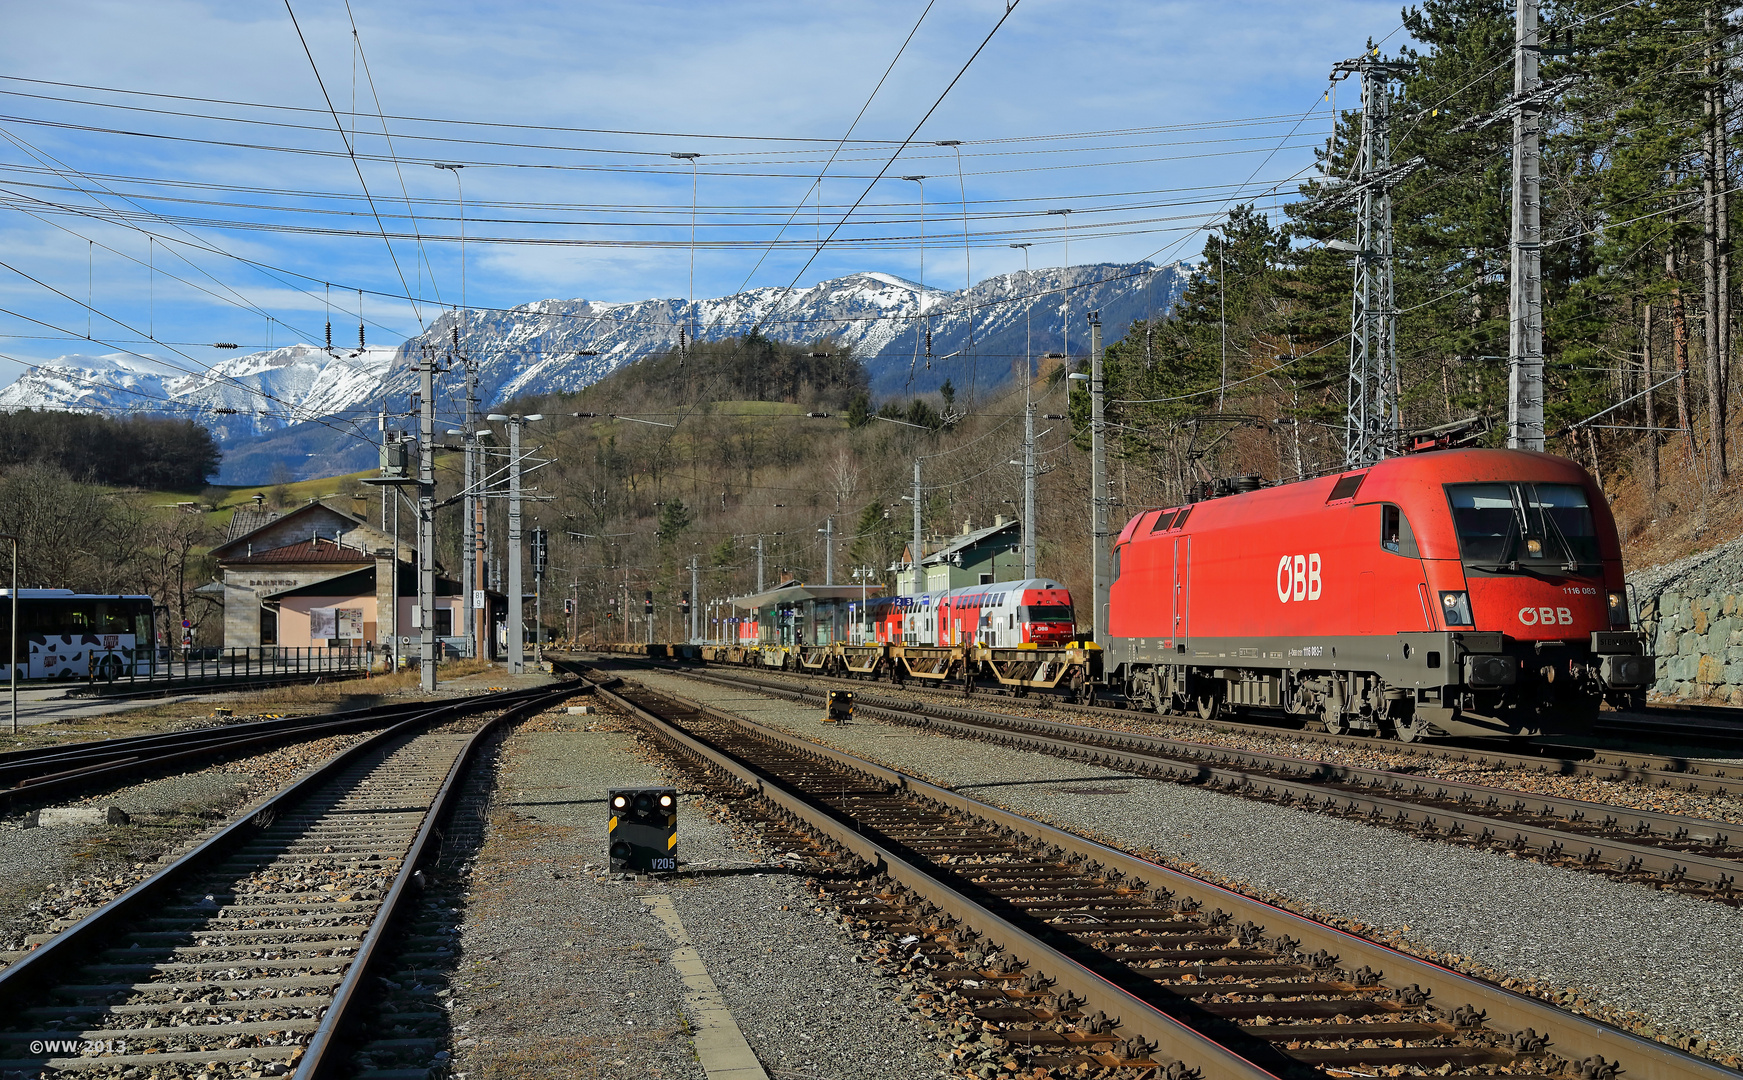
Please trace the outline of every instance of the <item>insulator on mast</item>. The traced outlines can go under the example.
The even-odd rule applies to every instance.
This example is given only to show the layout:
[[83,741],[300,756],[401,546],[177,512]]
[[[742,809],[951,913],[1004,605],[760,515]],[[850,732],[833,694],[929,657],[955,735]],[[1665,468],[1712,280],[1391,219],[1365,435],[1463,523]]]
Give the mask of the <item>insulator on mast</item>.
[[328,353],[332,352],[332,329],[330,320],[326,323],[325,334],[325,348]]

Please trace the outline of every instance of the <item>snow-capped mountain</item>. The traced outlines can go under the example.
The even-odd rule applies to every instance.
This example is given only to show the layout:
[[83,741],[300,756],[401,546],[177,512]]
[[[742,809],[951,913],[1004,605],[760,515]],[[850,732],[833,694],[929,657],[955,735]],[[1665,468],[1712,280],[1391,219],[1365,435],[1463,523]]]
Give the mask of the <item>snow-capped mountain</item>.
[[36,366],[0,392],[0,410],[37,409],[182,416],[206,424],[220,441],[226,443],[375,403],[398,350],[376,345],[363,350],[336,350],[330,354],[314,346],[298,345],[224,359],[204,369],[179,358],[161,363],[126,354],[62,356],[53,363]]
[[[368,419],[385,400],[400,405],[416,387],[415,362],[426,344],[445,354],[453,340],[476,361],[482,405],[530,394],[578,390],[643,357],[678,347],[681,331],[692,340],[726,340],[755,330],[771,338],[801,342],[831,339],[865,361],[875,396],[928,392],[948,378],[960,389],[994,387],[1010,378],[1016,361],[1026,354],[1088,351],[1088,312],[1099,311],[1107,344],[1119,339],[1133,320],[1168,312],[1191,276],[1190,264],[1087,264],[993,276],[963,290],[931,289],[889,274],[864,271],[791,292],[774,286],[692,303],[670,298],[621,303],[551,299],[507,309],[443,313],[426,332],[399,345],[326,351],[302,344],[221,360],[206,370],[178,357],[158,364],[127,355],[70,355],[32,369],[0,392],[0,408],[149,413],[192,418],[210,427],[226,449],[222,483],[265,482],[286,471],[294,478],[367,468],[374,462],[360,433],[374,434]],[[438,397],[445,405],[455,397],[449,373]]]
[[[774,286],[692,303],[668,298],[610,305],[581,300],[544,300],[503,311],[468,310],[457,326],[455,313],[443,314],[426,333],[403,344],[396,368],[409,369],[425,344],[445,349],[454,339],[478,364],[480,394],[486,403],[528,394],[577,390],[642,357],[678,347],[681,330],[693,341],[737,337],[754,329],[771,338],[803,342],[834,339],[864,361],[877,394],[931,391],[947,377],[960,389],[972,382],[988,387],[1005,381],[1027,346],[1037,355],[1064,349],[1066,308],[1070,305],[1070,351],[1080,354],[1088,345],[1087,312],[1099,309],[1107,341],[1118,340],[1133,319],[1168,312],[1190,274],[1181,264],[1160,267],[1144,264],[1090,264],[994,276],[964,290],[934,290],[886,273],[857,273],[791,292]],[[1026,314],[1032,343],[1026,346]]]

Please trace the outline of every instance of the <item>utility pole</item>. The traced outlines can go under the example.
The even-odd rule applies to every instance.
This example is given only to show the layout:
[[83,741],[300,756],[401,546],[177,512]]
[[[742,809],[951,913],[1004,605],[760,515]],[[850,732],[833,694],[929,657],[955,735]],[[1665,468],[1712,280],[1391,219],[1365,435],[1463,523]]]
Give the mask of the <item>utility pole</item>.
[[[488,604],[477,605],[478,593],[484,590],[484,581],[476,576],[473,561],[469,556],[475,545],[476,509],[484,505],[482,495],[474,489],[482,479],[477,443],[477,375],[475,366],[469,357],[459,356],[465,375],[465,413],[463,425],[463,488],[465,495],[463,506],[462,565],[462,589],[466,611],[466,652],[469,657],[480,656],[479,614],[477,608],[482,606],[488,611]],[[457,329],[453,335],[457,353]]]
[[521,485],[522,459],[520,448],[522,429],[526,423],[544,419],[542,414],[515,415],[491,414],[487,420],[507,422],[509,430],[509,482],[507,594],[508,674],[520,674],[524,672],[523,635],[524,614],[522,600],[522,489]]
[[1034,407],[1026,387],[1024,422],[1024,491],[1022,539],[1024,551],[1024,579],[1028,580],[1037,577],[1036,531],[1035,527],[1036,471],[1034,422]]
[[690,561],[691,580],[692,584],[689,617],[689,640],[693,642],[699,640],[698,623],[698,609],[700,604],[699,573],[698,557],[693,554]]
[[1543,409],[1543,327],[1541,270],[1540,145],[1539,118],[1542,102],[1532,100],[1540,89],[1538,0],[1516,0],[1514,99],[1520,104],[1513,116],[1512,165],[1511,260],[1509,311],[1509,448],[1542,451],[1545,445]]
[[520,445],[521,425],[516,417],[509,422],[510,450],[508,538],[509,542],[508,590],[508,673],[521,674],[524,668],[523,651],[521,557],[521,508]]
[[756,586],[756,592],[760,595],[764,590],[764,537],[760,534],[757,539]]
[[1730,349],[1730,255],[1728,197],[1729,192],[1725,52],[1727,27],[1716,22],[1713,4],[1707,4],[1703,27],[1712,40],[1706,49],[1708,83],[1703,104],[1703,274],[1706,314],[1704,321],[1705,371],[1709,403],[1714,463],[1718,479],[1728,479],[1727,407]]
[[[486,575],[485,512],[486,500],[481,496],[474,500],[473,512],[474,520],[472,531],[473,545],[469,561],[472,567],[473,593],[485,593],[482,598],[474,596],[476,603],[474,613],[475,631],[479,656],[488,658],[493,651],[493,639]],[[477,471],[480,484],[484,470],[481,464]]]
[[1092,512],[1092,580],[1094,596],[1094,630],[1096,642],[1105,644],[1108,640],[1107,614],[1109,593],[1107,540],[1108,530],[1106,445],[1104,411],[1104,387],[1100,311],[1092,311],[1089,316],[1091,339],[1091,356]]
[[1393,270],[1392,189],[1426,163],[1419,157],[1395,166],[1390,161],[1390,82],[1413,69],[1409,62],[1380,60],[1372,42],[1361,57],[1336,63],[1332,77],[1339,80],[1353,73],[1361,75],[1363,109],[1362,136],[1353,180],[1321,200],[1327,210],[1358,203],[1357,241],[1330,241],[1327,249],[1354,252],[1354,288],[1345,431],[1345,468],[1368,465],[1398,450],[1402,427],[1397,351],[1397,319]]
[[820,531],[825,535],[825,586],[833,586],[833,517],[826,517],[826,527]]
[[436,689],[435,587],[434,374],[435,356],[433,347],[425,347],[420,361],[418,527],[420,666],[420,683],[425,694]]
[[923,555],[922,540],[922,511],[921,460],[916,456],[913,468],[913,512],[911,564],[914,575],[913,586],[915,593],[925,592],[924,574],[922,566]]
[[[1035,493],[1034,414],[1032,392],[1034,377],[1032,354],[1032,326],[1031,321],[1032,303],[1025,305],[1025,359],[1024,374],[1025,404],[1024,459],[1024,503],[1022,531],[1024,555],[1024,580],[1037,577],[1037,562],[1035,516]],[[1029,267],[1029,243],[1014,243],[1008,246],[1024,251],[1026,277]]]

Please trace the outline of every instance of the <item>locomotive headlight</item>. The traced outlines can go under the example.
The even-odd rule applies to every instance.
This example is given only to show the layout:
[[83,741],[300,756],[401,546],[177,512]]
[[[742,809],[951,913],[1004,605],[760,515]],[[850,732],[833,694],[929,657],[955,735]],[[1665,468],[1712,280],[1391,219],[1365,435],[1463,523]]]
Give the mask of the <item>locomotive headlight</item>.
[[1442,604],[1444,621],[1447,626],[1474,626],[1468,591],[1442,591],[1440,595]]
[[1629,624],[1629,616],[1625,594],[1621,592],[1608,592],[1607,597],[1609,620],[1609,625],[1615,628],[1626,628]]

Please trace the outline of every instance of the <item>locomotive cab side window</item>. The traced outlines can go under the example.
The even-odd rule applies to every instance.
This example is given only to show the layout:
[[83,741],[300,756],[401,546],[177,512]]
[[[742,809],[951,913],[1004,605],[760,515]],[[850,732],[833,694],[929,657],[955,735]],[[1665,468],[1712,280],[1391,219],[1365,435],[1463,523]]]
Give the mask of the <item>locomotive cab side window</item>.
[[1163,511],[1156,519],[1151,529],[1152,534],[1167,531],[1174,523],[1176,512],[1172,511]]
[[1408,520],[1399,507],[1389,504],[1382,504],[1381,525],[1381,545],[1384,550],[1411,558],[1420,558],[1420,553]]

